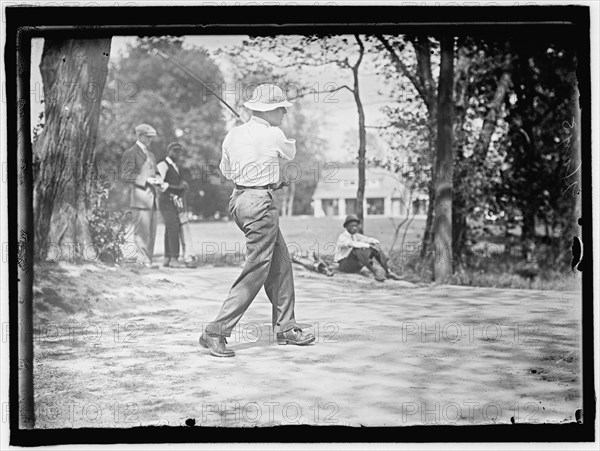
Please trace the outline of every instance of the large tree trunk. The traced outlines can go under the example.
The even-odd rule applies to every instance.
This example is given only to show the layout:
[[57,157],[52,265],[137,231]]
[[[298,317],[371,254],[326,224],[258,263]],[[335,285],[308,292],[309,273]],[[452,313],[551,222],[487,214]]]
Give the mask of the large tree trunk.
[[445,35],[441,39],[441,54],[440,75],[438,87],[437,130],[436,162],[435,167],[435,204],[434,237],[435,254],[434,265],[434,280],[439,283],[445,282],[452,273],[452,195],[453,173],[452,115],[453,105],[452,100],[453,92],[454,54],[454,37]]
[[429,203],[425,228],[421,250],[421,257],[426,259],[431,250],[434,234],[433,229],[436,211],[435,207],[436,199],[436,193],[435,170],[437,157],[436,156],[436,147],[438,128],[438,102],[436,98],[437,92],[431,69],[431,44],[428,36],[417,36],[412,41],[416,55],[417,62],[416,81],[419,87],[417,89],[426,106],[428,114],[429,144],[430,153],[429,157],[433,168],[431,181],[428,187]]
[[50,245],[62,248],[59,254],[62,258],[89,258],[94,255],[87,222],[87,202],[90,186],[90,170],[94,157],[94,148],[101,106],[101,97],[107,76],[111,39],[81,40],[56,40],[46,39],[40,66],[43,84],[45,108],[45,124],[42,132],[33,145],[34,163],[36,170],[34,184],[34,213],[36,257],[41,260],[47,258]]

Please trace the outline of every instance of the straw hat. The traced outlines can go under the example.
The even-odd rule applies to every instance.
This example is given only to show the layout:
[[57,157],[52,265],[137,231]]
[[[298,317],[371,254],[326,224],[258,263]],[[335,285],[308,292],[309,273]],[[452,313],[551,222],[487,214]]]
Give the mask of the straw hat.
[[290,107],[294,105],[286,99],[282,90],[279,86],[272,84],[261,84],[253,92],[252,98],[248,101],[244,103],[244,106],[251,110],[264,112],[274,110],[280,107]]

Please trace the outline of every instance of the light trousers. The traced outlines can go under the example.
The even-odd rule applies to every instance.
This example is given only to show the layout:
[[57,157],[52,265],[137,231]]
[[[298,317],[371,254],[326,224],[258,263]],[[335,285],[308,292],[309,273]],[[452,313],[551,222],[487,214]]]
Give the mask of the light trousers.
[[125,239],[127,243],[124,249],[125,258],[129,260],[134,257],[137,262],[145,264],[152,263],[157,225],[157,209],[140,209],[132,208],[132,223]]
[[272,324],[274,332],[284,332],[297,326],[294,313],[295,294],[291,259],[287,249],[287,245],[279,228],[279,217],[276,202],[272,190],[263,190],[251,189],[239,190],[235,189],[231,197],[229,207],[232,217],[246,238],[246,262],[240,275],[234,283],[215,320],[206,326],[207,333],[229,337],[232,331],[263,286],[272,306]]

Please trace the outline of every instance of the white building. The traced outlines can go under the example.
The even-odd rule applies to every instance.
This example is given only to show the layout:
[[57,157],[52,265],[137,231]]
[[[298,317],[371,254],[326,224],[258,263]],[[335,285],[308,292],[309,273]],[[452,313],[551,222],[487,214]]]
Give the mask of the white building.
[[[425,217],[427,213],[428,196],[423,193],[410,192],[401,181],[398,175],[381,168],[367,168],[365,172],[365,191],[363,209],[365,217],[406,217],[408,207],[411,216],[416,213],[416,217]],[[339,168],[335,173],[329,174],[318,183],[313,195],[314,217],[332,216],[343,217],[347,215],[356,213],[356,197],[358,185],[358,170],[356,166],[349,168]]]

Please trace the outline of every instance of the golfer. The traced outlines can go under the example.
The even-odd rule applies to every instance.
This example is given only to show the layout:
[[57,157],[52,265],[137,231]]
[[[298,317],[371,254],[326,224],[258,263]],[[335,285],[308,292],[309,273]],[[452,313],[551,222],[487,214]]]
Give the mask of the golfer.
[[277,204],[273,191],[279,184],[279,159],[293,160],[296,153],[295,140],[286,138],[279,126],[287,112],[286,108],[292,106],[278,86],[264,83],[254,90],[252,99],[244,104],[254,114],[248,122],[229,131],[223,143],[220,168],[224,176],[235,183],[235,188],[231,196],[229,205],[230,213],[240,230],[245,234],[247,254],[245,264],[241,274],[234,283],[216,318],[207,325],[199,340],[201,345],[209,349],[212,355],[220,357],[231,357],[236,354],[226,346],[226,339],[263,286],[272,306],[272,325],[279,344],[307,345],[315,340],[314,335],[302,331],[297,325],[294,312],[295,296],[291,261],[284,238],[280,230]]

